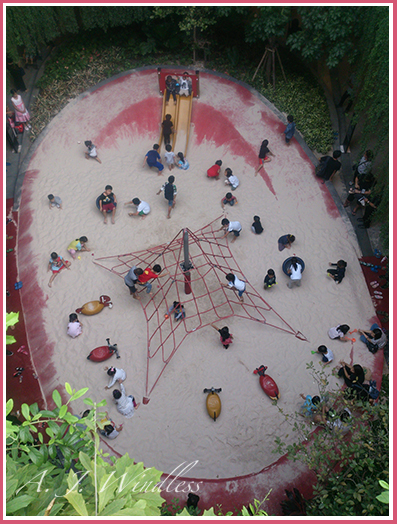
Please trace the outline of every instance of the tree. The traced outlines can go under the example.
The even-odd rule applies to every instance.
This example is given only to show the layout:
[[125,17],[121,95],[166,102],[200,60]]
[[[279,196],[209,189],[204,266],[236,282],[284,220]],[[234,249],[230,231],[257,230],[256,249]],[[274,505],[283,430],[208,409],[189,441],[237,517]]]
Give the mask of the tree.
[[[156,485],[160,480],[161,472],[153,468],[145,469],[142,463],[136,464],[127,454],[120,458],[110,457],[101,451],[98,429],[104,426],[100,419],[106,414],[99,412],[106,402],[95,403],[87,397],[83,401],[92,408],[81,420],[69,411],[69,405],[87,392],[88,387],[76,391],[66,382],[65,388],[70,397],[64,405],[58,390],[54,390],[53,397],[56,406],[55,410],[39,410],[36,403],[30,406],[23,404],[20,408],[25,421],[18,425],[7,419],[6,433],[6,516],[135,516],[160,515],[160,506],[164,501]],[[14,405],[11,398],[6,405],[6,415],[9,416]]]
[[[99,410],[107,404],[105,400],[95,404],[89,397],[83,400],[90,407],[81,418],[73,415],[69,410],[70,404],[84,395],[89,389],[85,388],[75,391],[67,382],[64,387],[69,398],[64,405],[58,389],[53,391],[52,397],[56,407],[52,410],[39,410],[37,403],[30,406],[22,403],[21,410],[24,419],[22,423],[12,414],[13,400],[8,399],[6,406],[6,515],[23,517],[38,516],[94,516],[98,517],[127,516],[159,516],[167,513],[161,507],[166,503],[161,494],[161,472],[152,467],[146,469],[142,463],[134,463],[127,453],[119,458],[101,451],[98,431],[106,425],[105,414]],[[242,508],[242,514],[267,515],[260,507],[267,497],[261,502],[255,500],[253,505]],[[186,508],[181,509],[178,504],[175,508],[178,516],[191,516]],[[203,512],[202,517],[217,516],[212,508]],[[194,511],[195,516],[202,512]]]
[[289,35],[286,42],[291,49],[299,51],[305,61],[309,62],[324,59],[329,68],[333,68],[349,53],[354,53],[354,46],[355,38],[360,32],[360,20],[362,12],[362,7],[338,6],[310,6],[306,7],[298,7],[297,11],[301,19],[301,31],[297,31]]
[[378,201],[376,216],[382,224],[381,234],[386,245],[388,240],[389,214],[389,93],[390,86],[389,81],[389,7],[367,7],[362,9],[361,25],[362,29],[362,36],[357,45],[360,53],[352,68],[357,72],[359,86],[355,106],[356,121],[360,120],[363,124],[361,136],[361,146],[363,151],[368,148],[369,144],[376,138],[374,153],[380,160],[374,173],[377,183],[375,187],[374,194]]
[[284,414],[292,429],[299,436],[298,443],[287,446],[277,438],[277,452],[282,453],[287,451],[289,459],[302,461],[317,475],[317,483],[314,487],[314,497],[307,506],[307,516],[375,516],[388,514],[388,507],[375,497],[382,492],[378,481],[387,482],[389,477],[389,413],[388,380],[386,376],[383,377],[381,393],[377,403],[372,405],[367,402],[349,399],[342,391],[328,391],[328,380],[324,371],[315,371],[312,361],[307,367],[318,386],[319,395],[328,406],[334,406],[337,412],[348,406],[352,414],[346,434],[326,426],[319,428],[313,433],[313,426],[307,423],[297,414]]

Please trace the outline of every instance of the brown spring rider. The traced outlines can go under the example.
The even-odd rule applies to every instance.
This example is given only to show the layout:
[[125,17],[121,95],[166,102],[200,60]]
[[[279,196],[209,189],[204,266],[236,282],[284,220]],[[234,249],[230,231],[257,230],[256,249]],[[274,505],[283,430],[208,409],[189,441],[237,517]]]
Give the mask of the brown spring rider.
[[221,401],[218,393],[222,392],[222,388],[216,389],[212,387],[209,389],[204,389],[203,392],[208,393],[206,401],[206,405],[209,416],[215,421],[219,417],[221,410]]

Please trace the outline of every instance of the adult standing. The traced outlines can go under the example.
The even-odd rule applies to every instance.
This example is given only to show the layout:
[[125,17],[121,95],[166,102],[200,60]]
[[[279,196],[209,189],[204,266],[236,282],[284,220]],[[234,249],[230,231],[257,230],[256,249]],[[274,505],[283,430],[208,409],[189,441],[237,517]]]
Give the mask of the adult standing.
[[32,129],[29,123],[30,119],[30,114],[26,108],[21,96],[18,94],[16,89],[12,89],[11,92],[12,98],[11,96],[11,101],[13,105],[15,112],[15,122],[22,122],[27,129]]
[[26,90],[26,86],[24,82],[23,77],[25,73],[24,69],[10,59],[7,63],[7,68],[11,75],[13,79],[14,84],[17,91],[25,92]]

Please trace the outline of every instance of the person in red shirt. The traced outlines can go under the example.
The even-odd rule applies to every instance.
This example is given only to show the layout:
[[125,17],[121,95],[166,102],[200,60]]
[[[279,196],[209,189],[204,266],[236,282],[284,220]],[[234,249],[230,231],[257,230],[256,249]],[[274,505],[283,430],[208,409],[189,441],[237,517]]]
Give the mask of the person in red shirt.
[[213,166],[207,170],[207,177],[211,178],[215,178],[217,180],[219,179],[220,171],[222,163],[222,161],[221,160],[217,160]]
[[[146,288],[146,292],[151,295],[152,284],[148,281],[154,279],[159,278],[162,271],[162,267],[158,264],[154,264],[153,268],[147,267],[143,272],[138,278],[138,284]],[[170,273],[166,270],[162,276]]]

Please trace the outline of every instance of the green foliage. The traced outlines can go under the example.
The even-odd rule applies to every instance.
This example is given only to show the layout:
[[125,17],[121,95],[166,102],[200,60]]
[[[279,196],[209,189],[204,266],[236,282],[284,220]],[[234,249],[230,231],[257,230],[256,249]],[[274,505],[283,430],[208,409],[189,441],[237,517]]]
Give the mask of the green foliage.
[[284,36],[288,22],[291,18],[292,7],[286,7],[272,6],[270,7],[260,7],[255,10],[255,14],[246,29],[246,41],[249,43],[253,43],[270,41],[274,41],[276,37]]
[[279,79],[274,90],[271,85],[260,88],[260,92],[274,104],[280,111],[293,115],[298,129],[308,146],[322,154],[326,154],[332,146],[333,142],[333,133],[330,120],[328,107],[324,94],[319,85],[312,85],[303,77],[296,77],[292,75],[287,77],[287,83],[283,80]]
[[385,490],[381,494],[376,497],[379,501],[385,504],[389,504],[389,484],[386,482],[382,480],[379,480],[379,483],[381,487]]
[[[30,406],[22,403],[21,410],[24,421],[20,426],[7,421],[6,434],[6,516],[147,516],[160,515],[159,507],[164,502],[156,485],[160,481],[161,473],[153,468],[145,469],[142,463],[136,464],[126,453],[122,458],[109,457],[100,450],[98,429],[104,425],[98,420],[105,415],[98,410],[107,402],[94,403],[89,397],[83,400],[93,408],[87,416],[80,420],[69,411],[69,404],[86,394],[88,387],[75,391],[67,382],[64,387],[70,399],[63,405],[60,393],[56,389],[52,394],[56,407],[53,411],[39,410],[37,404]],[[5,407],[7,416],[12,412],[13,403],[11,398]]]
[[331,69],[343,60],[347,53],[352,53],[354,49],[355,37],[359,30],[361,11],[362,7],[352,6],[309,6],[307,7],[298,7],[297,10],[301,18],[301,30],[289,35],[287,39],[287,45],[293,50],[299,50],[305,61],[310,62],[316,60],[325,59],[327,66]]
[[247,508],[245,505],[242,509],[241,514],[243,516],[268,516],[267,512],[260,508],[263,503],[267,500],[271,491],[271,489],[262,501],[255,499],[254,500],[254,504],[249,504]]
[[360,120],[363,124],[361,135],[361,145],[362,151],[366,150],[375,139],[374,153],[376,158],[377,167],[373,172],[377,182],[373,196],[376,200],[377,210],[374,219],[381,223],[381,237],[384,249],[388,252],[389,220],[389,85],[389,7],[372,6],[362,8],[362,16],[361,20],[362,36],[357,45],[359,52],[359,57],[354,65],[354,69],[357,73],[359,87],[355,107],[356,120]]
[[[15,313],[16,312],[12,312],[10,313],[6,313],[6,330],[10,327],[14,326],[19,320],[19,312]],[[6,335],[6,344],[12,344],[16,342],[16,338],[10,335]]]
[[318,394],[323,398],[327,392],[327,405],[334,405],[337,412],[348,406],[353,414],[348,433],[332,430],[327,426],[312,433],[313,427],[296,414],[284,414],[293,431],[297,433],[299,443],[287,446],[278,438],[276,452],[281,453],[287,451],[289,458],[294,461],[300,460],[317,475],[317,483],[314,488],[314,497],[310,502],[307,512],[308,516],[387,516],[387,508],[375,498],[379,490],[379,480],[387,481],[389,476],[389,410],[388,377],[383,377],[381,393],[378,403],[372,406],[367,402],[348,400],[340,390],[328,392],[328,382],[324,371],[316,371],[312,362],[307,366],[318,387]]

